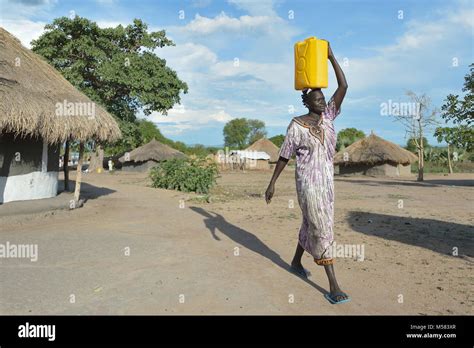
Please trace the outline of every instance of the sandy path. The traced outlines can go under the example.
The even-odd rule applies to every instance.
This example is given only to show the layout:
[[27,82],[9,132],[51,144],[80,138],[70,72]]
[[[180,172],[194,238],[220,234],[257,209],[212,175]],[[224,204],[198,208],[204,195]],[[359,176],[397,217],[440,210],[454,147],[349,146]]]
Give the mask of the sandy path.
[[[0,243],[39,244],[39,258],[37,262],[21,259],[1,259],[0,314],[7,314],[215,314],[468,314],[473,312],[472,278],[473,237],[473,198],[472,176],[454,176],[456,186],[425,184],[368,178],[341,178],[336,180],[336,238],[338,243],[365,245],[365,261],[342,258],[337,259],[336,270],[341,287],[354,298],[350,303],[338,306],[330,305],[321,294],[328,288],[323,269],[314,265],[307,256],[303,263],[314,273],[307,283],[285,270],[294,250],[300,221],[300,214],[294,190],[293,173],[288,171],[282,174],[273,203],[268,207],[259,195],[265,190],[270,173],[223,174],[210,203],[201,202],[192,195],[146,187],[144,176],[139,174],[89,174],[85,176],[85,195],[91,198],[83,209],[1,218]],[[460,256],[451,256],[452,247],[458,247]],[[446,177],[431,178],[445,183]],[[184,206],[180,207],[180,199],[186,200]],[[399,208],[400,198],[404,206]]]

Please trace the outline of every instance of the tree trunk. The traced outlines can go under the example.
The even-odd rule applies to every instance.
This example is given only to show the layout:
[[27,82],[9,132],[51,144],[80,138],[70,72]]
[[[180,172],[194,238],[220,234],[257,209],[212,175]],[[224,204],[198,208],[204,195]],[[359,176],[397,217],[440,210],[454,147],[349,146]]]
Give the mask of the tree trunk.
[[423,130],[421,125],[421,121],[419,119],[418,123],[419,127],[419,162],[418,169],[419,167],[417,181],[423,181],[424,179],[424,151],[423,134]]
[[447,150],[448,164],[449,170],[449,174],[452,174],[453,172],[453,170],[451,160],[450,148],[450,144],[448,142]]
[[69,191],[69,170],[68,166],[69,158],[70,144],[68,139],[65,143],[65,149],[63,165],[64,179],[64,189],[65,191]]
[[84,152],[84,143],[80,141],[79,152],[79,157],[77,167],[76,182],[74,196],[74,201],[77,202],[79,201],[82,176],[82,168]]
[[89,166],[89,171],[90,173],[95,172],[99,169],[103,169],[104,150],[103,149],[101,145],[96,145],[96,149],[95,150],[91,155]]

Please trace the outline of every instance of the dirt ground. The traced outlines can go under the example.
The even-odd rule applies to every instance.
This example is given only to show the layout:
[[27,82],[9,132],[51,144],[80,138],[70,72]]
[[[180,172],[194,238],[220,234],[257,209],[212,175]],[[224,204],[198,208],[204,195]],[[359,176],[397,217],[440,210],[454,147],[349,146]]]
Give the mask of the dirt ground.
[[[150,188],[145,174],[123,173],[84,174],[83,196],[88,199],[83,208],[71,210],[50,210],[51,200],[36,201],[34,212],[24,215],[20,204],[15,207],[16,214],[4,213],[13,209],[8,204],[0,205],[0,243],[38,244],[38,260],[1,258],[0,314],[363,314],[472,314],[474,301],[472,289],[474,246],[473,240],[474,176],[469,174],[427,175],[425,183],[418,183],[412,178],[403,180],[366,177],[336,177],[335,239],[337,244],[364,246],[364,258],[337,257],[335,267],[340,286],[352,297],[352,302],[332,306],[322,297],[329,287],[323,268],[314,264],[307,254],[302,262],[313,274],[306,282],[287,271],[296,245],[301,216],[295,193],[294,172],[290,167],[280,176],[272,203],[268,206],[262,198],[272,172],[223,173],[209,197]],[[67,205],[67,192],[59,198]],[[48,211],[38,212],[43,204]]]

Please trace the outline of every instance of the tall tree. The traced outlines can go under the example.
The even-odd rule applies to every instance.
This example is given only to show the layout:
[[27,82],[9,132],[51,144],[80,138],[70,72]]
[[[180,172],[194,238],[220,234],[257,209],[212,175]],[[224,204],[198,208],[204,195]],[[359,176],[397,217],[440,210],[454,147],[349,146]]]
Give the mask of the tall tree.
[[188,90],[186,83],[180,80],[175,72],[166,65],[166,61],[155,54],[157,48],[174,45],[172,41],[166,37],[165,31],[149,32],[147,25],[137,18],[132,24],[125,27],[121,25],[114,28],[101,28],[94,22],[82,17],[77,16],[73,18],[62,17],[45,26],[45,32],[36,40],[32,40],[32,50],[41,55],[66,77],[65,78],[94,101],[102,105],[119,120],[123,131],[127,132],[131,129],[130,123],[136,121],[136,112],[141,111],[148,115],[155,111],[165,114],[175,104],[180,102],[180,93]]
[[[417,148],[416,144],[417,140],[414,138],[410,137],[407,141],[406,148],[407,150],[412,152],[417,153]],[[430,147],[430,146],[426,137],[423,137],[422,140],[423,148],[427,148]]]
[[453,171],[451,159],[451,148],[452,144],[456,142],[455,137],[456,139],[457,132],[454,128],[444,127],[437,127],[434,135],[437,137],[437,142],[441,142],[443,141],[447,143],[447,160],[449,172],[450,174],[454,172]]
[[453,127],[441,127],[435,131],[435,136],[443,138],[447,143],[446,139],[449,138],[448,146],[451,145],[455,147],[464,149],[469,152],[473,150],[474,146],[474,128],[471,126],[474,121],[474,63],[470,65],[470,72],[464,77],[465,81],[462,91],[466,93],[462,99],[457,95],[449,94],[445,100],[445,104],[441,108],[442,113],[441,116],[445,121],[447,123],[452,122],[456,125]]
[[418,172],[417,181],[424,181],[424,135],[428,129],[437,124],[436,116],[439,111],[435,108],[431,108],[431,100],[426,94],[418,95],[411,91],[407,91],[407,94],[415,106],[416,112],[410,114],[398,113],[392,116],[404,126],[409,139],[413,139],[413,141],[417,150],[418,160]]
[[339,151],[344,148],[350,145],[356,141],[362,139],[366,136],[364,132],[355,128],[346,128],[340,131],[339,131],[337,135],[336,150]]
[[226,123],[223,130],[224,136],[225,146],[231,147],[235,147],[241,149],[245,147],[249,133],[250,133],[250,128],[248,124],[247,119],[243,118],[236,118]]
[[249,126],[250,130],[248,137],[248,145],[252,144],[256,141],[262,138],[266,137],[267,133],[265,129],[265,124],[263,121],[252,119],[251,119],[247,121]]
[[231,147],[235,147],[239,149],[242,149],[256,141],[261,138],[265,137],[267,133],[265,129],[265,123],[259,120],[242,118],[238,118],[230,121],[226,123],[223,130],[225,146]]

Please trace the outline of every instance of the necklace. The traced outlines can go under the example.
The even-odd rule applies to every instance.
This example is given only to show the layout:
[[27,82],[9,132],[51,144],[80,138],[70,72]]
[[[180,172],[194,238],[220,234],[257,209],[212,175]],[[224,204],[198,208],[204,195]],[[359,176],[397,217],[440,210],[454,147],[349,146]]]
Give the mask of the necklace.
[[304,116],[295,117],[294,119],[297,123],[305,128],[308,128],[311,135],[315,136],[324,146],[324,137],[325,139],[324,129],[321,127],[323,119],[323,118],[322,114],[319,119],[320,120],[317,120],[313,118],[309,119],[305,119]]

